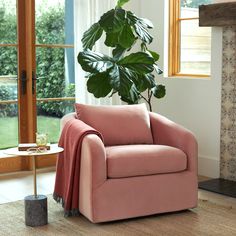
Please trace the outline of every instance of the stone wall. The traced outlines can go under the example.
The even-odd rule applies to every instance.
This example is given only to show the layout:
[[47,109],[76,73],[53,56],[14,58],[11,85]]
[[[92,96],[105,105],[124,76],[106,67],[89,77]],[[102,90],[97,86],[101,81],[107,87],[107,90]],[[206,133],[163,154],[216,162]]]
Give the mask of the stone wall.
[[223,55],[222,78],[222,91],[221,114],[221,149],[220,156],[221,154],[220,169],[220,178],[236,181],[236,26],[228,26],[223,28]]

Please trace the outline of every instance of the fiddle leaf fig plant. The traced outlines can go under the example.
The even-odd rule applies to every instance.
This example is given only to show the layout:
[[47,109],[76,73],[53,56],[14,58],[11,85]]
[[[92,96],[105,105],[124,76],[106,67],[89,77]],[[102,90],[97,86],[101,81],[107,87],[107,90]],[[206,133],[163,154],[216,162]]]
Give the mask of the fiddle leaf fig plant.
[[[155,74],[160,75],[163,71],[158,67],[157,63],[159,59],[159,54],[153,51],[149,50],[148,46],[153,42],[153,36],[149,33],[149,29],[153,29],[153,25],[149,20],[137,17],[133,12],[124,10],[122,6],[131,0],[117,0],[117,4],[115,8],[102,15],[99,21],[93,24],[84,34],[82,39],[83,51],[78,54],[78,61],[84,71],[86,71],[88,79],[87,84],[88,92],[92,93],[97,98],[111,96],[117,93],[123,101],[129,104],[137,104],[142,98],[148,103],[150,111],[152,111],[151,100],[152,97],[161,98],[165,96],[165,86],[157,83],[155,79]],[[104,43],[107,47],[112,48],[112,55],[108,56],[99,52],[93,51],[94,46],[104,33],[105,39]],[[137,52],[134,51],[135,44],[140,45],[140,50]]]

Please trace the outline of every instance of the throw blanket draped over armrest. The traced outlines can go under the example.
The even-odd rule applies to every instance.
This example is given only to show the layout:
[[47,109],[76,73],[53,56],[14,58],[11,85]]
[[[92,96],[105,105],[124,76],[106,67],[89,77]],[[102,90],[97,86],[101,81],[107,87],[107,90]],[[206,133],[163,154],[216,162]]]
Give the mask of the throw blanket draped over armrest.
[[64,152],[60,153],[58,157],[56,171],[56,175],[55,186],[54,190],[53,197],[57,202],[61,202],[64,208],[65,216],[77,215],[79,212],[79,193],[80,171],[80,166],[81,148],[83,139],[86,135],[91,134],[95,134],[99,136],[103,141],[102,135],[97,131],[83,122],[77,119],[74,119],[67,122],[62,131],[58,145],[63,148],[64,148]]

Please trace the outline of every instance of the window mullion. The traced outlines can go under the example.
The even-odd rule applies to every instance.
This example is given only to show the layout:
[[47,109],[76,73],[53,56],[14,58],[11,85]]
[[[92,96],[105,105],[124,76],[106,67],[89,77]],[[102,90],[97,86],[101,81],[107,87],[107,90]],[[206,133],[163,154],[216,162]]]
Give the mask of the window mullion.
[[180,43],[180,23],[178,19],[180,18],[180,0],[170,0],[170,16],[169,20],[170,22],[169,32],[169,76],[172,76],[178,73],[180,66],[180,59],[179,55]]

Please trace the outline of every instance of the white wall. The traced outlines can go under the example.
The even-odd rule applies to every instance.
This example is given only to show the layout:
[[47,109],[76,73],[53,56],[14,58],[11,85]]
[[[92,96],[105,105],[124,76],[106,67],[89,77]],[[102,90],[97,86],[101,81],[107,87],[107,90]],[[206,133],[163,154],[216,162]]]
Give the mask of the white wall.
[[[194,132],[197,138],[199,146],[199,174],[211,177],[219,177],[220,140],[220,124],[221,90],[221,75],[222,53],[222,28],[213,28],[212,33],[212,75],[210,79],[172,78],[167,78],[162,76],[159,80],[159,82],[165,84],[167,92],[166,97],[163,99],[153,101],[153,110],[164,115],[189,129]],[[132,0],[136,10],[138,9],[136,5],[139,5],[139,11],[143,17],[149,18],[154,24],[155,28],[152,32],[155,39],[152,44],[152,48],[159,52],[161,56],[160,63],[161,68],[167,69],[167,65],[168,21],[168,11],[167,0],[140,0],[140,2],[134,2],[137,0]]]

